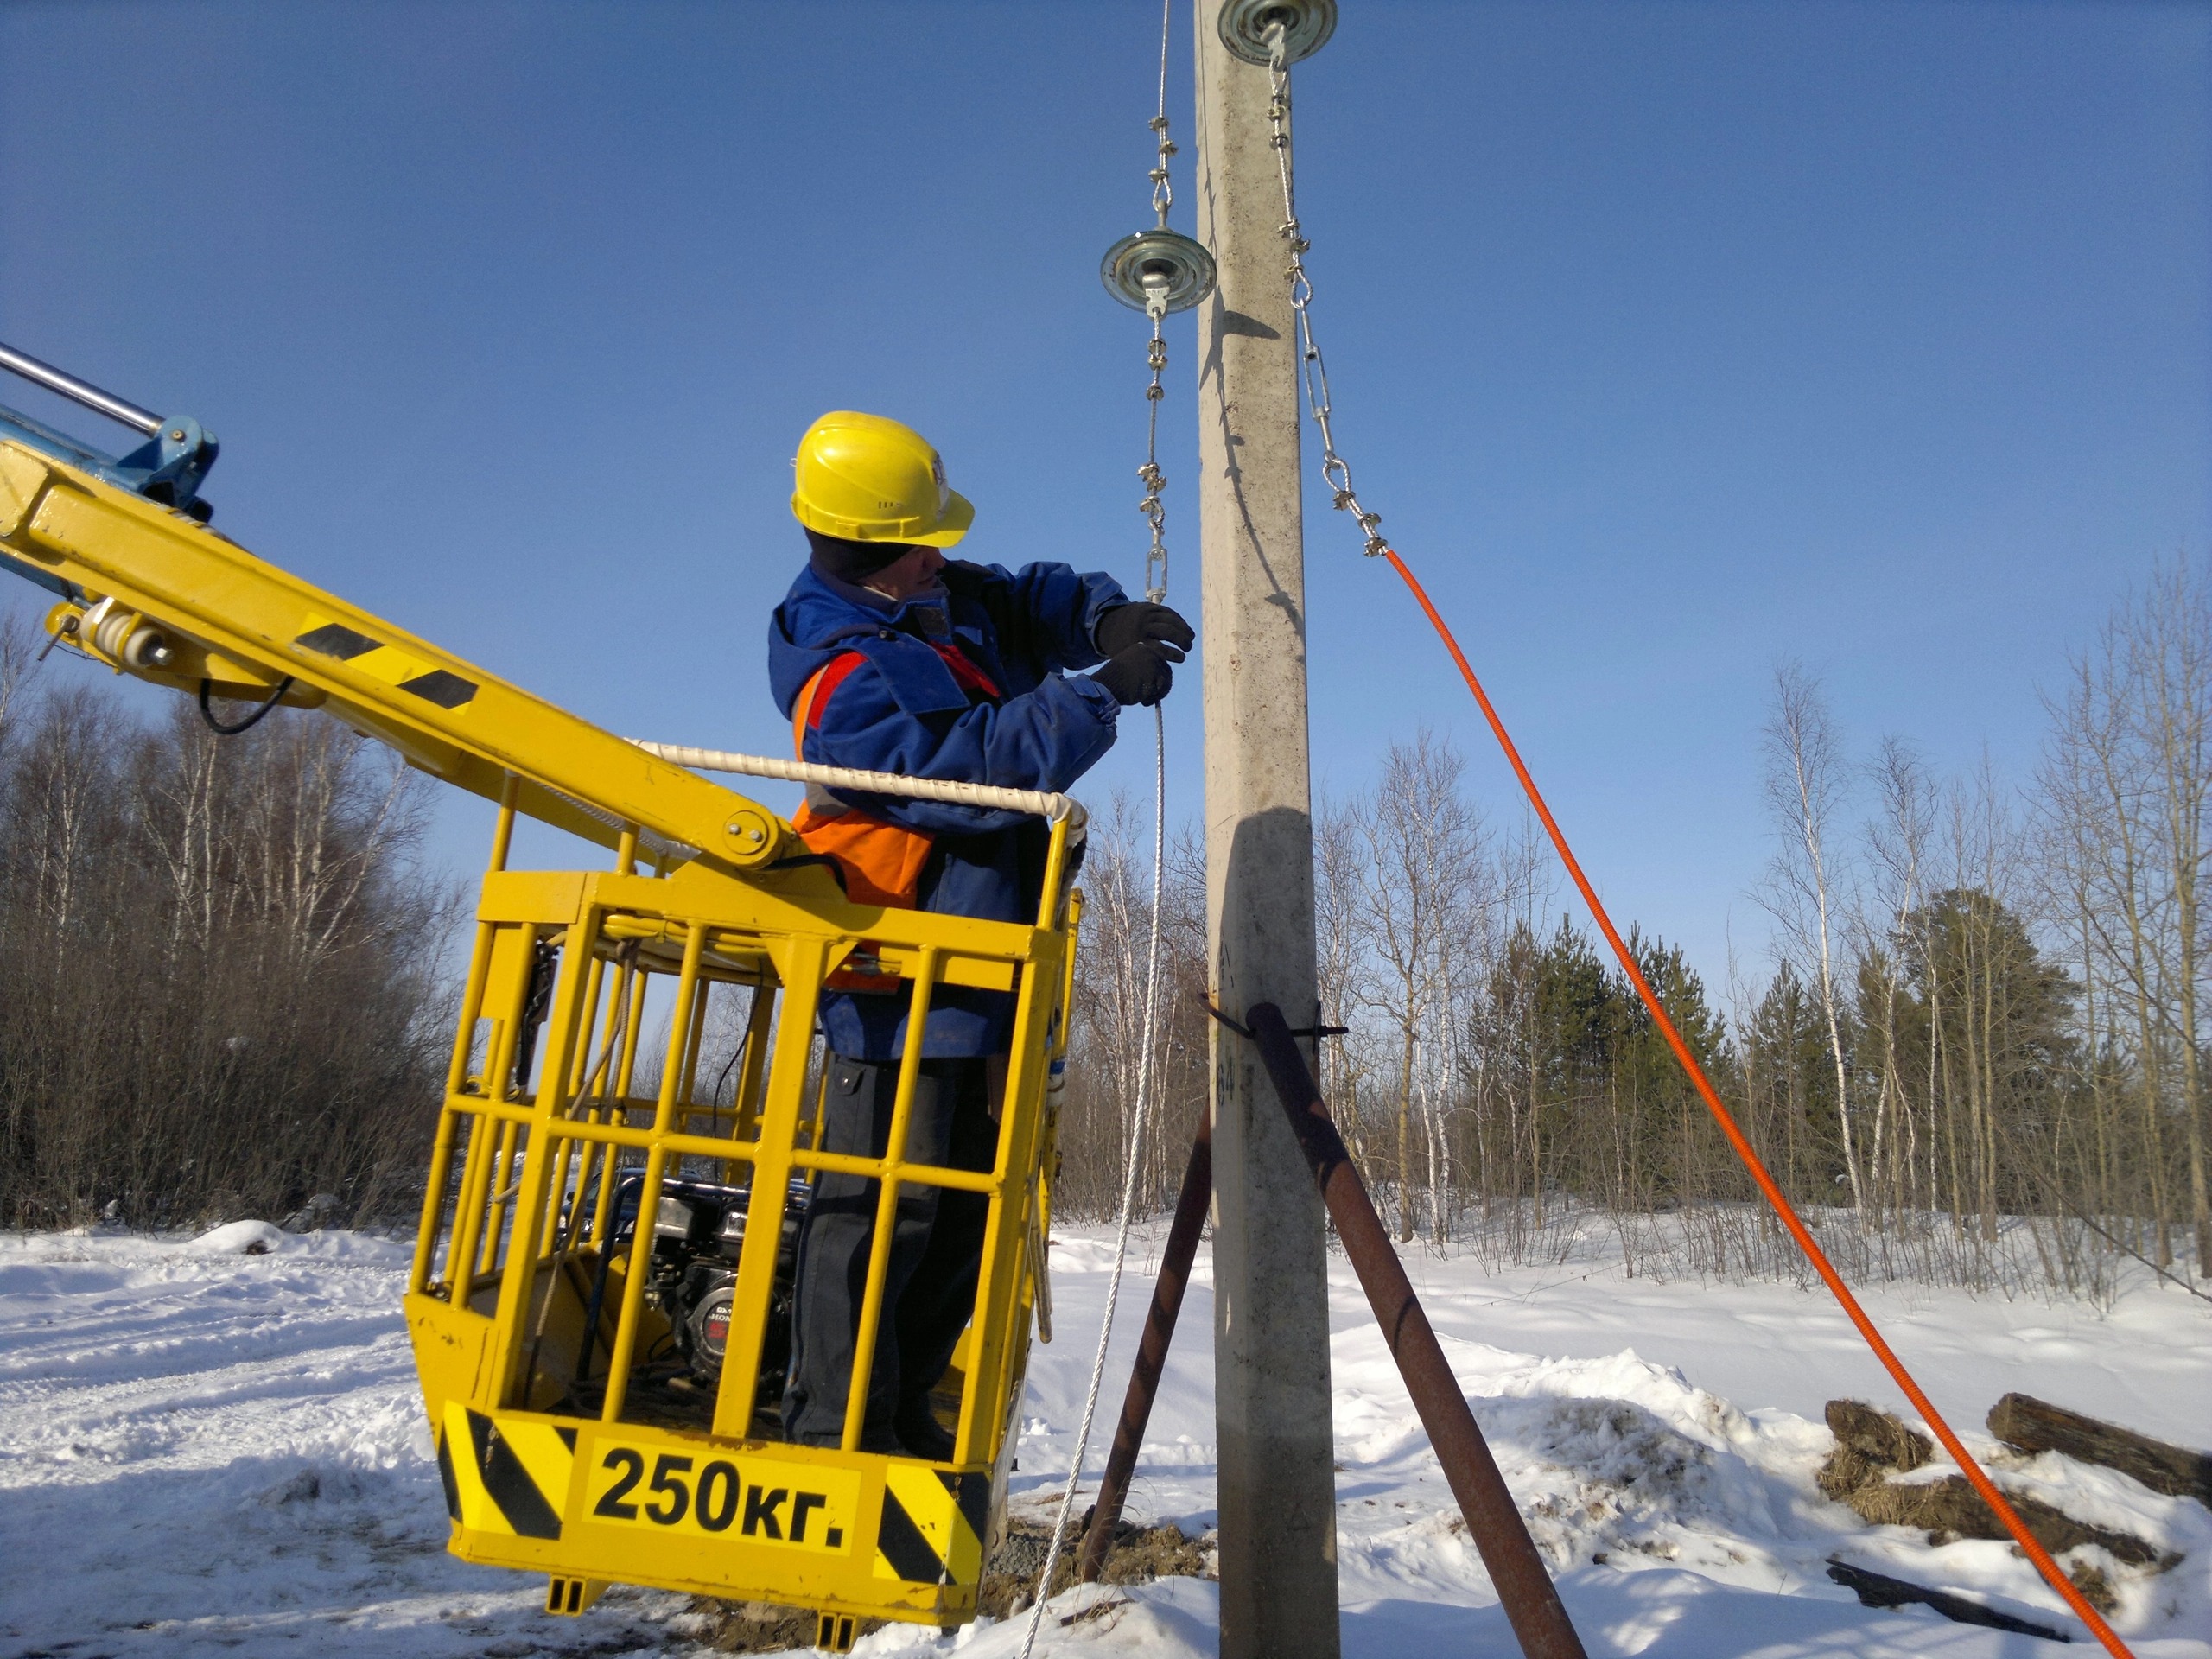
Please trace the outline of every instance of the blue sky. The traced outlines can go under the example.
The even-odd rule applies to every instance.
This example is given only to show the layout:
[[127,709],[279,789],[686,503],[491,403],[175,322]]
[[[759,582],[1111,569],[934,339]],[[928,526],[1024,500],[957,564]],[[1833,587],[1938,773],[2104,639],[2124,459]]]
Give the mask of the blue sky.
[[[2027,773],[2041,735],[2037,690],[2154,558],[2212,549],[2212,14],[2182,4],[1346,4],[1335,40],[1297,73],[1300,192],[1344,447],[1364,497],[1446,609],[1611,904],[1720,974],[1730,943],[1753,966],[1765,929],[1744,895],[1769,849],[1756,795],[1757,731],[1774,665],[1796,657],[1823,677],[1854,746],[1897,732],[1939,766]],[[930,433],[979,515],[966,551],[1006,563],[1047,556],[1140,576],[1143,323],[1100,291],[1097,259],[1144,212],[1158,12],[1150,4],[130,4],[16,0],[0,10],[0,338],[221,434],[218,524],[256,550],[620,732],[775,753],[788,741],[764,690],[762,630],[801,549],[784,503],[796,435],[826,407],[880,410]],[[1469,753],[1471,787],[1503,814],[1511,782],[1413,607],[1317,488],[1307,498],[1315,767],[1337,789],[1364,785],[1381,746],[1427,720]],[[1192,323],[1174,319],[1164,442],[1176,599],[1196,594]],[[1170,704],[1172,811],[1198,817],[1200,737],[1194,679]],[[489,810],[457,797],[440,815],[437,849],[457,871],[476,865]],[[1177,6],[1170,106],[1188,145],[1190,11]],[[1095,779],[1143,791],[1151,768],[1141,725]]]

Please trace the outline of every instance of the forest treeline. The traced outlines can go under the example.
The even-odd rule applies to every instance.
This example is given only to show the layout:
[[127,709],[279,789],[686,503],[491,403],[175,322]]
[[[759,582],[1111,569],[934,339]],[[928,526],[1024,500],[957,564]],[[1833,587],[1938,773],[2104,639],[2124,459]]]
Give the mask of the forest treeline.
[[[1847,1272],[2102,1294],[2127,1257],[2187,1283],[2212,1269],[2208,1169],[2206,817],[2212,790],[2212,587],[2203,569],[2180,562],[2159,570],[2049,683],[2042,758],[2030,778],[1939,777],[1897,740],[1847,753],[1816,683],[1796,667],[1777,672],[1764,727],[1762,779],[1774,855],[1751,892],[1772,923],[1773,952],[1755,975],[1714,986],[1668,941],[1630,930],[1638,962],[1769,1166]],[[106,1216],[143,1227],[289,1212],[325,1194],[345,1217],[399,1218],[412,1210],[435,1119],[454,988],[444,969],[457,896],[418,862],[429,785],[331,721],[282,710],[243,736],[219,739],[181,699],[147,717],[81,664],[35,670],[29,628],[0,620],[0,1224],[49,1227]],[[1350,1029],[1320,1045],[1319,1077],[1365,1175],[1402,1236],[1513,1260],[1560,1259],[1594,1229],[1612,1235],[1637,1272],[1793,1274],[1803,1269],[1608,953],[1565,907],[1549,853],[1516,807],[1477,801],[1462,757],[1431,734],[1391,746],[1370,790],[1321,804],[1314,824],[1322,1020]],[[1142,1041],[1151,910],[1150,830],[1123,802],[1094,821],[1059,1203],[1077,1217],[1107,1214],[1117,1200],[1141,1065],[1155,1068],[1139,1190],[1148,1209],[1172,1205],[1207,1088],[1203,852],[1186,835],[1165,856],[1157,1031]]]
[[[2124,1257],[2184,1281],[2212,1273],[2212,1210],[2207,1207],[2207,811],[2212,791],[2212,587],[2185,561],[2161,569],[2050,684],[2041,762],[2030,779],[1937,776],[1899,740],[1847,754],[1817,683],[1795,666],[1777,671],[1763,736],[1762,781],[1775,854],[1751,893],[1772,922],[1772,960],[1748,982],[1713,987],[1667,941],[1630,931],[1639,964],[1769,1166],[1845,1268],[1859,1275],[2105,1292]],[[1520,811],[1475,802],[1459,753],[1426,733],[1391,747],[1370,791],[1320,804],[1315,820],[1321,1017],[1351,1031],[1320,1046],[1321,1082],[1364,1173],[1401,1233],[1524,1261],[1560,1255],[1592,1226],[1611,1231],[1637,1270],[1802,1274],[1804,1269],[1603,944],[1563,912],[1549,853]],[[1125,808],[1100,828],[1089,866],[1083,999],[1068,1118],[1066,1202],[1092,1214],[1115,1203],[1141,1046],[1151,874]],[[1171,1204],[1206,1085],[1203,856],[1186,842],[1169,853],[1161,918],[1167,966],[1156,1083],[1162,1111],[1142,1176],[1148,1202]]]
[[168,698],[156,718],[138,718],[104,676],[67,661],[35,672],[34,636],[19,616],[0,617],[0,1225],[48,1228],[103,1218],[137,1227],[170,1227],[251,1215],[278,1219],[311,1206],[320,1220],[389,1220],[411,1215],[418,1203],[448,1048],[452,987],[440,969],[454,912],[447,887],[416,865],[427,785],[385,752],[319,715],[278,711],[243,735],[219,739],[188,701]]

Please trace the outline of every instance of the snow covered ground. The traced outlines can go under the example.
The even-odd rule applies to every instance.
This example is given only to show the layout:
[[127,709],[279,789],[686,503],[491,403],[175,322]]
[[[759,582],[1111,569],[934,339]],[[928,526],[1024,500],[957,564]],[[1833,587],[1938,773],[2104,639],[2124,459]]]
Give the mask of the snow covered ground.
[[[519,1656],[693,1652],[678,1597],[617,1590],[582,1621],[544,1618],[542,1581],[462,1565],[443,1554],[446,1522],[398,1308],[407,1249],[362,1235],[274,1236],[268,1255],[239,1255],[246,1226],[201,1242],[53,1234],[0,1240],[0,1659],[132,1659],[150,1655]],[[1897,1410],[1903,1404],[1827,1300],[1786,1287],[1630,1281],[1607,1259],[1491,1274],[1469,1259],[1414,1258],[1413,1275],[1593,1655],[1777,1659],[1844,1654],[1991,1659],[2050,1651],[2035,1639],[1958,1625],[1923,1611],[1869,1611],[1824,1576],[1831,1554],[2065,1627],[2060,1605],[2006,1545],[1967,1541],[1931,1548],[1918,1532],[1872,1529],[1819,1496],[1811,1477],[1831,1446],[1821,1408],[1847,1394]],[[1349,1659],[1513,1655],[1512,1639],[1348,1268],[1332,1274],[1342,1603]],[[2015,1387],[2185,1444],[2212,1446],[2212,1306],[2143,1284],[2110,1312],[1898,1287],[1869,1294],[1869,1306],[1962,1433]],[[2201,1507],[2055,1458],[2012,1459],[1972,1432],[2006,1482],[2185,1557],[2163,1575],[2119,1569],[2120,1626],[2144,1659],[2212,1659],[2212,1517]],[[1103,1298],[1109,1241],[1065,1229],[1054,1252],[1058,1342],[1035,1351],[1015,1498],[1042,1506],[1063,1477]],[[1131,1503],[1132,1518],[1211,1526],[1211,1300],[1202,1257]],[[1039,1653],[1172,1656],[1215,1651],[1216,1586],[1184,1579],[1123,1592],[1075,1591],[1049,1617]],[[959,1649],[965,1659],[1017,1652],[1019,1622],[949,1637],[892,1626],[862,1643],[871,1656]],[[1149,1286],[1141,1250],[1118,1318],[1107,1409],[1116,1404]]]

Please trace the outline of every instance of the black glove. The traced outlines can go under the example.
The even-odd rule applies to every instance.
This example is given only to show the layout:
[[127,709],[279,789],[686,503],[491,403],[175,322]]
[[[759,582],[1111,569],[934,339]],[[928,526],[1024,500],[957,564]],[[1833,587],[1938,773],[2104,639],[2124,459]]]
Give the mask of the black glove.
[[[1129,645],[1115,654],[1092,675],[1093,681],[1107,689],[1120,705],[1151,705],[1160,702],[1172,688],[1173,677],[1169,652],[1174,648],[1160,642],[1149,640]],[[1173,660],[1180,660],[1182,653],[1174,650]]]
[[1187,620],[1165,605],[1140,601],[1121,604],[1103,613],[1093,627],[1093,638],[1097,651],[1109,658],[1116,657],[1130,646],[1147,642],[1157,642],[1167,647],[1167,661],[1181,662],[1196,638]]

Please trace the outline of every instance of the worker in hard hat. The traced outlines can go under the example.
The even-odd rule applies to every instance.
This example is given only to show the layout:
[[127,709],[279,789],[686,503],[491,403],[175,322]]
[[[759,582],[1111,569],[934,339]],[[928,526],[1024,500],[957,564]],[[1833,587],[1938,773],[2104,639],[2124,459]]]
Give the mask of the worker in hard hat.
[[[1009,569],[946,557],[971,525],[972,505],[948,486],[938,453],[912,428],[880,416],[842,410],[822,416],[800,441],[791,508],[806,534],[810,556],[770,624],[771,685],[804,761],[1036,791],[1068,789],[1113,745],[1120,709],[1165,697],[1194,634],[1166,606],[1132,601],[1109,576],[1046,562]],[[853,901],[1027,923],[1037,915],[1049,830],[1033,815],[811,787],[795,823],[810,849],[830,860]],[[974,1306],[988,1201],[978,1192],[901,1185],[861,1442],[862,1449],[947,1459],[953,1444],[928,1402]],[[800,1246],[784,1426],[795,1442],[838,1445],[844,1421],[879,1184],[827,1171],[817,1175]],[[997,1133],[990,1077],[1011,1045],[1012,994],[940,986],[931,1001],[905,1156],[908,1161],[975,1171],[993,1167]],[[823,1148],[870,1157],[885,1154],[910,998],[897,979],[833,976],[820,1007],[828,1052]]]

